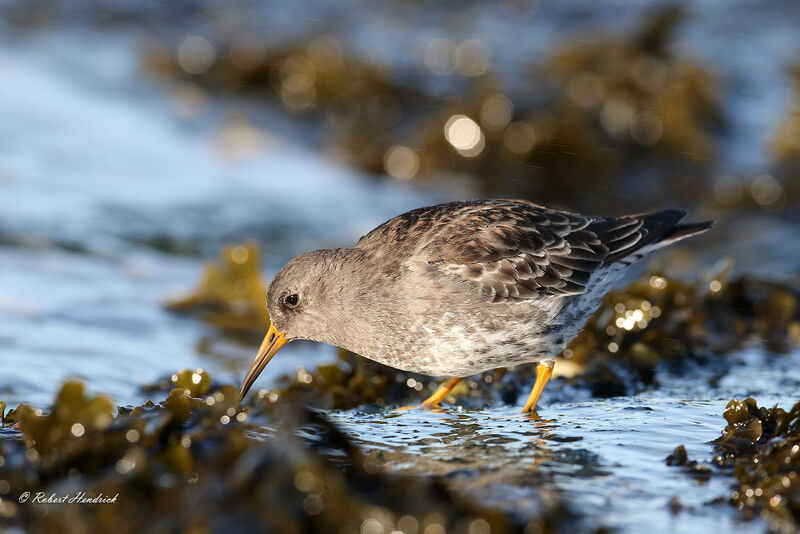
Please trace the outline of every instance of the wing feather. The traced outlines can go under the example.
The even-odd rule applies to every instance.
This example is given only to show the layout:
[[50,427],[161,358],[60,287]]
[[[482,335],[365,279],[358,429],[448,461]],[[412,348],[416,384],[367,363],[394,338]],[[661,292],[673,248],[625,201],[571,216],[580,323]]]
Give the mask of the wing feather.
[[411,261],[422,262],[441,271],[479,285],[488,298],[495,301],[581,294],[585,292],[593,274],[602,268],[668,235],[686,212],[675,210],[618,218],[595,217],[545,208],[526,201],[492,200],[451,203],[415,210],[397,217],[380,226],[362,238],[357,246],[380,254],[389,249]]

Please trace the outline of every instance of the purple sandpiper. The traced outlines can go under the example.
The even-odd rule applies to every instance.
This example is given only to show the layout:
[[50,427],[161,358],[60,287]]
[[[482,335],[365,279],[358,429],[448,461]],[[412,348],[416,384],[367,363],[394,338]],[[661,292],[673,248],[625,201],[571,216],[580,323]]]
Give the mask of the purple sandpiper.
[[266,301],[272,324],[241,386],[242,398],[276,352],[291,339],[312,340],[338,346],[397,369],[450,379],[421,405],[435,408],[464,377],[495,368],[537,362],[537,377],[523,412],[533,411],[552,372],[555,357],[580,330],[608,290],[634,262],[657,249],[711,228],[712,222],[679,224],[686,211],[673,209],[652,213],[619,217],[590,216],[552,209],[521,200],[489,200],[449,203],[416,209],[391,219],[362,237],[354,247],[319,250],[300,254],[279,271],[269,286]]

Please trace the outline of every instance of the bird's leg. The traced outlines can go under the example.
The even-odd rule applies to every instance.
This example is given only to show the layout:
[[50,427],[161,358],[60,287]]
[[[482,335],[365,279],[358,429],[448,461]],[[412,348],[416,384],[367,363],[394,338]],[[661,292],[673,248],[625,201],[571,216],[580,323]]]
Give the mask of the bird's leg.
[[423,408],[435,408],[439,407],[441,401],[445,399],[447,396],[459,382],[463,380],[463,378],[451,378],[443,385],[439,387],[435,393],[434,393],[419,406]]
[[534,412],[537,403],[544,389],[552,374],[555,362],[554,360],[546,360],[537,362],[537,377],[529,397],[522,411],[524,413]]
[[437,408],[440,406],[440,402],[446,398],[447,396],[453,389],[463,378],[451,378],[443,385],[438,388],[436,392],[420,404],[416,406],[404,406],[396,409],[395,411],[400,411],[418,408],[426,409]]

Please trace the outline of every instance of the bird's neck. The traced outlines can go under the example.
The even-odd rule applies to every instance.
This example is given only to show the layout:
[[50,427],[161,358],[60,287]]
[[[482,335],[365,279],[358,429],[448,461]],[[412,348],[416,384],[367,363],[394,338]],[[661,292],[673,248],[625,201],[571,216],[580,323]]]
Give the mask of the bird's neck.
[[336,249],[330,252],[336,256],[336,272],[330,273],[330,281],[326,301],[327,322],[330,326],[320,333],[320,339],[316,340],[352,351],[368,357],[374,348],[373,338],[376,331],[381,332],[391,327],[397,316],[398,294],[394,289],[398,268],[371,261],[365,261],[368,257],[363,250],[355,248],[349,249]]

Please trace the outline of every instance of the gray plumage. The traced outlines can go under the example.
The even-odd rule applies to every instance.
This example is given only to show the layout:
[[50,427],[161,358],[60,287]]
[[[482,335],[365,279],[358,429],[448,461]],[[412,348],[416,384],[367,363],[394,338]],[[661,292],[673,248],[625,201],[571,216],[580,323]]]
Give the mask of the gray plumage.
[[[632,262],[663,246],[707,230],[713,223],[677,224],[686,212],[677,210],[615,218],[590,216],[550,209],[519,199],[448,203],[414,210],[387,221],[360,239],[355,247],[314,251],[297,256],[278,273],[268,289],[267,305],[274,325],[289,338],[314,340],[338,346],[396,368],[436,376],[461,377],[494,368],[554,358],[581,328],[609,288]],[[297,305],[292,304],[289,295],[297,295]]]

